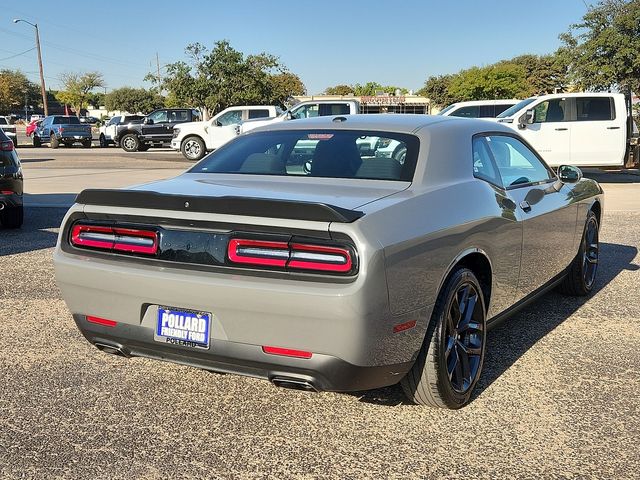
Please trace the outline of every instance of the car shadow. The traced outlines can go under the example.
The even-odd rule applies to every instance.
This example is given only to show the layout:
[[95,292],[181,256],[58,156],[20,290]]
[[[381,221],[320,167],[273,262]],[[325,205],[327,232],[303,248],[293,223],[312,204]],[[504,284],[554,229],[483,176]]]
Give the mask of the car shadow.
[[57,231],[68,208],[64,207],[54,207],[42,208],[25,206],[25,212],[24,223],[21,229],[7,229],[0,226],[0,257],[4,256],[17,254],[49,248],[55,246],[57,238]]
[[56,159],[54,158],[21,158],[20,161],[22,163],[37,163],[53,161]]
[[[534,345],[561,324],[590,299],[590,297],[570,297],[552,291],[537,299],[488,333],[486,354],[482,374],[473,394],[473,400],[495,381]],[[624,270],[639,270],[640,266],[632,262],[638,253],[638,248],[629,245],[601,243],[601,261],[593,294],[594,296]],[[404,397],[401,387],[397,385],[363,392],[349,392],[363,402],[386,406],[409,404]]]
[[636,169],[620,170],[611,171],[607,170],[589,169],[583,171],[584,176],[603,184],[619,184],[640,183],[640,170]]

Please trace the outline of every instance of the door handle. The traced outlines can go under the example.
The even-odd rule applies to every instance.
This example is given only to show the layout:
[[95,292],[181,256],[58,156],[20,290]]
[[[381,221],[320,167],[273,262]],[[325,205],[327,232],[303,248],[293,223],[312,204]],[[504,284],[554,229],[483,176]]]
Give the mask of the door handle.
[[569,129],[567,128],[561,127],[563,128],[555,128],[556,131],[566,131]]
[[525,212],[527,212],[531,211],[531,207],[529,203],[525,200],[522,200],[519,205],[521,209]]
[[620,129],[620,127],[618,126],[609,126],[611,127],[607,127],[607,129],[611,130]]

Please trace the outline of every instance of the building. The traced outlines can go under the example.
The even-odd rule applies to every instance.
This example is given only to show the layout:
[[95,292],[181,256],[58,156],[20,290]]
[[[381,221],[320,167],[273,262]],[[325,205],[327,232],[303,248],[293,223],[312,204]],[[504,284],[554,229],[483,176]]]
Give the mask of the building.
[[297,102],[313,100],[354,100],[360,103],[361,113],[404,113],[431,114],[431,109],[430,100],[425,97],[411,94],[407,95],[400,95],[381,94],[373,96],[337,95],[327,95],[295,96],[294,98]]

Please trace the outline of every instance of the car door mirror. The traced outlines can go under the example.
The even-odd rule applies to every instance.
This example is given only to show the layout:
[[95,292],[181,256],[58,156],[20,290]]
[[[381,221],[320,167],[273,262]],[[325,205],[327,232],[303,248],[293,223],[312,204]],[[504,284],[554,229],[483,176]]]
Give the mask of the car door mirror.
[[150,118],[146,118],[143,120],[143,124],[148,125],[153,125],[154,123],[154,121]]
[[534,109],[530,109],[525,112],[519,119],[519,127],[522,129],[526,128],[526,125],[534,124],[535,120],[535,111]]
[[558,169],[557,174],[559,179],[564,183],[576,183],[582,179],[583,175],[581,170],[577,167],[569,165],[561,165]]
[[215,125],[219,127],[223,126],[221,121],[217,120],[215,121]]

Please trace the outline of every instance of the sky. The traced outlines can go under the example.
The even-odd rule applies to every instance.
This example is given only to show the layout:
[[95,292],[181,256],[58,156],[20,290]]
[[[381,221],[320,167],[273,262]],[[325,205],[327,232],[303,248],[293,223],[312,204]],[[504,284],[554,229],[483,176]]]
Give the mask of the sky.
[[331,85],[375,82],[416,90],[422,87],[427,76],[451,73],[473,66],[483,66],[524,53],[543,54],[553,52],[560,45],[558,35],[580,20],[591,0],[439,0],[379,0],[275,0],[265,1],[125,0],[101,1],[69,0],[54,3],[35,0],[27,2],[4,1],[0,15],[0,68],[19,69],[35,82],[39,80],[33,28],[25,23],[14,24],[11,19],[20,18],[39,24],[46,84],[48,88],[59,89],[61,75],[66,72],[100,71],[104,76],[107,91],[123,86],[150,87],[143,79],[146,74],[156,69],[156,53],[161,65],[185,59],[184,49],[189,43],[199,42],[211,48],[216,40],[228,39],[234,48],[246,54],[265,52],[278,56],[284,65],[301,77],[310,94],[318,94]]

